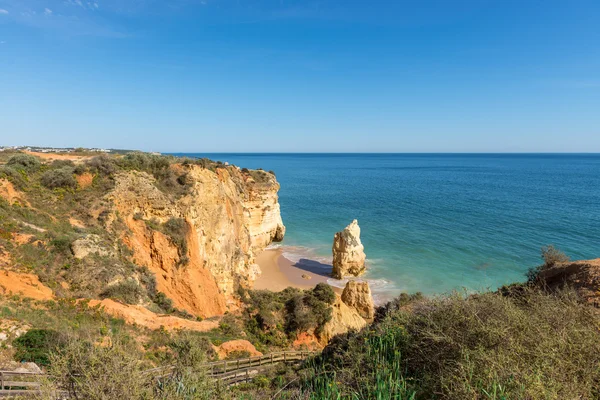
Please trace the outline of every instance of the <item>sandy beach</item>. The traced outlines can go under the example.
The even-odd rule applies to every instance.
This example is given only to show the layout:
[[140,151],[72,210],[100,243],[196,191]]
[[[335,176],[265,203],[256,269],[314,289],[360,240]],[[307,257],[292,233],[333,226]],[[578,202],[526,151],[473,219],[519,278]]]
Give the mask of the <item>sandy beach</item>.
[[[300,263],[294,263],[283,256],[281,249],[268,249],[257,255],[257,264],[260,266],[262,273],[255,282],[254,289],[267,289],[273,291],[279,291],[291,286],[302,289],[309,289],[321,282],[327,283],[331,271],[331,267],[311,260],[304,260]],[[339,288],[333,288],[337,291]]]

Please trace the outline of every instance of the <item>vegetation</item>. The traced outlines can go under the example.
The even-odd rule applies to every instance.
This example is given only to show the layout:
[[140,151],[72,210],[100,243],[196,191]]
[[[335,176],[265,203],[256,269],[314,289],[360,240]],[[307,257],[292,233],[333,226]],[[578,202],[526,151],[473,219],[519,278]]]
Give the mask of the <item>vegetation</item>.
[[14,358],[19,361],[26,362],[33,362],[42,366],[46,366],[50,364],[50,356],[52,352],[57,350],[61,344],[61,334],[55,330],[43,329],[31,329],[24,334],[13,341],[13,345],[15,348],[15,353]]
[[541,257],[544,262],[540,266],[530,269],[527,274],[527,279],[529,284],[540,284],[538,277],[541,271],[552,267],[557,264],[564,263],[569,261],[569,257],[564,253],[552,245],[548,245],[541,249]]
[[579,303],[575,293],[568,291],[552,295],[531,287],[508,296],[492,293],[469,295],[454,294],[438,298],[418,300],[410,306],[410,310],[392,309],[369,329],[336,337],[314,363],[303,386],[312,398],[377,399],[383,398],[512,399],[533,399],[596,398],[600,392],[600,334],[597,328],[598,318],[589,307]]
[[37,157],[26,154],[16,154],[7,161],[6,165],[15,169],[22,169],[30,172],[38,169],[41,165],[41,163]]
[[46,172],[42,175],[40,180],[41,184],[50,189],[62,188],[66,188],[75,189],[77,186],[77,182],[74,176],[74,168],[68,166],[64,166],[59,168],[50,170]]
[[[273,292],[265,290],[242,291],[241,298],[248,305],[242,322],[247,333],[262,345],[286,348],[299,332],[312,332],[319,334],[324,325],[331,319],[331,305],[335,299],[335,294],[329,285],[320,282],[314,289],[304,291],[293,288],[288,288],[280,292]],[[226,328],[231,329],[232,322]]]
[[105,289],[100,295],[101,298],[110,298],[121,301],[127,304],[138,304],[143,297],[144,292],[138,283],[132,280],[126,280],[110,286]]

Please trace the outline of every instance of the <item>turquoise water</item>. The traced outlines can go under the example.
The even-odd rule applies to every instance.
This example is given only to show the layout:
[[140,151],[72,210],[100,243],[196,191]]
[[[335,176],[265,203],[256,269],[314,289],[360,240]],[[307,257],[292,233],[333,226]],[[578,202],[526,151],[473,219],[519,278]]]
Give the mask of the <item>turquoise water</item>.
[[287,233],[283,244],[286,255],[292,260],[311,259],[330,264],[333,235],[355,218],[359,220],[369,268],[366,278],[370,280],[380,301],[402,292],[444,293],[455,289],[481,290],[523,280],[527,268],[539,264],[540,247],[553,243],[573,259],[600,258],[600,155],[521,155],[391,154],[201,154],[208,157],[241,166],[275,171],[281,185],[280,196],[281,210]]

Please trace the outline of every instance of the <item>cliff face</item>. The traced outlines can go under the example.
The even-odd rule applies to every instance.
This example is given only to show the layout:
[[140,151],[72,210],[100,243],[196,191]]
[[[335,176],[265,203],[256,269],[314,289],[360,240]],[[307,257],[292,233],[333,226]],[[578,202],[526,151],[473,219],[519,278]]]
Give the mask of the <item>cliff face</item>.
[[[167,195],[156,187],[153,177],[145,173],[137,172],[120,173],[116,176],[115,189],[106,197],[111,211],[108,224],[123,220],[129,231],[122,239],[133,252],[132,258],[136,264],[146,266],[156,275],[158,289],[172,299],[175,306],[194,314],[206,317],[223,314],[227,309],[238,286],[250,286],[261,271],[255,263],[255,254],[273,242],[282,240],[286,230],[281,219],[277,193],[279,186],[273,175],[261,171],[243,172],[235,167],[218,168],[214,171],[194,165],[175,165],[177,172],[185,174],[187,193],[177,198]],[[174,218],[185,222],[185,247],[178,246],[164,233],[151,227],[161,226]]]

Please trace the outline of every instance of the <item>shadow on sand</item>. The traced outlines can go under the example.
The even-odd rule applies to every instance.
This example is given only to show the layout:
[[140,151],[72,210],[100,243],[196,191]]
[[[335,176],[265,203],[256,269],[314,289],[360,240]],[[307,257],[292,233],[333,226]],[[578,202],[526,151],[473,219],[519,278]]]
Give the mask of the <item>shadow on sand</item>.
[[317,261],[308,259],[300,259],[297,263],[293,264],[296,268],[318,275],[325,277],[331,277],[332,265],[326,264],[321,263]]

